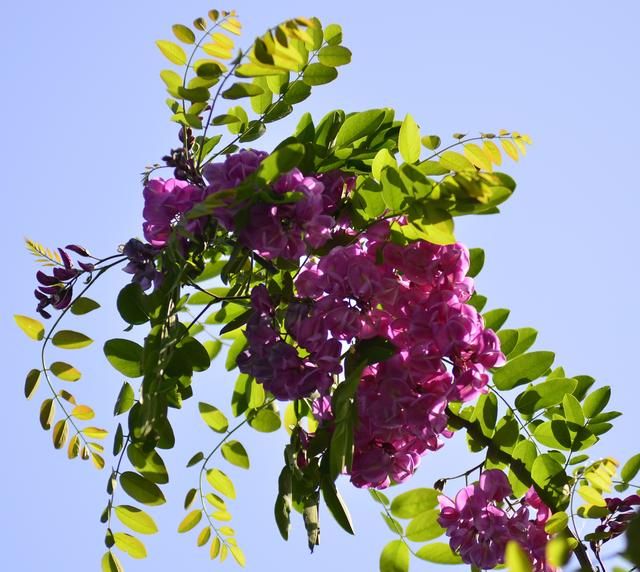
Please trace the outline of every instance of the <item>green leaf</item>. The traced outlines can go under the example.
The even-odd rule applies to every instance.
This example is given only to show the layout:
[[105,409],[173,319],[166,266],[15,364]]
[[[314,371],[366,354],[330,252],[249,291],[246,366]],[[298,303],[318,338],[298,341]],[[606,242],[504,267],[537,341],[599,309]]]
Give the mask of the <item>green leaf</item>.
[[24,394],[27,399],[31,399],[35,393],[39,385],[41,372],[37,369],[33,369],[28,372],[26,377],[24,389]]
[[169,476],[164,462],[158,452],[154,449],[148,451],[131,442],[127,448],[127,456],[133,467],[144,477],[156,484],[165,484],[169,482]]
[[584,413],[587,418],[591,418],[603,411],[610,399],[611,393],[611,389],[608,385],[603,387],[599,388],[587,396],[584,402],[583,407]]
[[455,554],[450,547],[448,543],[437,542],[422,546],[416,553],[417,557],[430,562],[441,564],[462,564],[463,562],[459,555]]
[[335,482],[330,477],[323,475],[320,480],[320,484],[324,500],[330,512],[336,521],[344,530],[350,534],[354,535],[353,523],[347,507],[339,492],[336,487]]
[[211,469],[207,471],[206,477],[210,485],[219,492],[230,499],[235,499],[236,495],[235,488],[230,478],[224,473],[218,469]]
[[581,426],[585,424],[585,419],[582,408],[579,401],[571,394],[566,394],[563,398],[562,402],[564,414],[567,421]]
[[320,63],[326,66],[335,67],[349,64],[351,62],[352,54],[349,49],[343,46],[336,45],[332,46],[330,45],[322,48],[317,55]]
[[237,546],[233,545],[229,545],[229,550],[234,558],[238,565],[244,567],[246,563],[246,559],[244,554],[242,550]]
[[532,572],[531,564],[525,552],[518,542],[514,540],[510,540],[507,545],[505,553],[505,563],[509,572]]
[[535,458],[532,467],[531,476],[536,490],[545,504],[555,510],[564,508],[568,503],[566,496],[566,487],[568,480],[567,476],[561,464],[549,454],[543,454]]
[[420,157],[421,145],[419,128],[412,116],[407,114],[401,125],[398,140],[398,146],[400,154],[406,163],[416,163]]
[[459,153],[452,151],[443,151],[440,155],[440,163],[446,168],[453,171],[465,171],[470,170],[475,171],[475,168],[469,160]]
[[187,61],[187,57],[183,48],[173,42],[165,40],[157,40],[156,44],[166,58],[173,63],[177,65],[186,65]]
[[602,507],[606,506],[606,502],[599,491],[593,487],[589,486],[582,486],[578,488],[578,494],[588,503],[593,505]]
[[518,335],[518,340],[514,349],[508,355],[509,359],[512,359],[526,352],[535,342],[537,338],[538,332],[532,328],[526,327],[517,329]]
[[434,150],[438,148],[441,144],[441,140],[439,136],[435,135],[430,135],[422,137],[421,141],[423,146],[430,150]]
[[467,275],[470,277],[474,277],[478,275],[482,269],[484,265],[485,259],[485,253],[483,249],[479,248],[469,248],[470,262],[470,266]]
[[166,503],[164,495],[158,486],[148,479],[134,472],[128,471],[120,474],[120,483],[123,489],[129,496],[145,505],[156,506]]
[[250,462],[249,457],[243,445],[238,440],[231,440],[224,443],[221,448],[222,456],[230,463],[241,468],[248,469],[250,468]]
[[136,532],[143,534],[153,534],[158,532],[158,529],[152,517],[139,508],[128,505],[122,505],[114,507],[115,514],[121,522],[121,523]]
[[65,381],[72,382],[78,381],[81,377],[80,371],[75,368],[71,365],[67,363],[63,362],[53,362],[50,367],[51,372],[57,377]]
[[517,330],[511,329],[504,329],[497,332],[498,337],[500,341],[500,347],[502,352],[507,356],[516,346],[518,339],[518,334]]
[[303,75],[303,81],[310,86],[315,86],[329,83],[338,77],[338,71],[333,67],[326,66],[320,63],[311,63],[305,69]]
[[408,572],[409,568],[410,554],[409,549],[405,543],[401,540],[395,540],[388,543],[384,548],[380,556],[379,567],[380,572]]
[[464,156],[475,166],[482,170],[490,172],[493,170],[491,161],[483,149],[472,143],[464,145]]
[[221,94],[223,98],[234,100],[249,97],[255,97],[264,94],[264,89],[255,83],[237,82]]
[[288,172],[299,164],[302,160],[304,156],[305,150],[303,145],[298,143],[291,143],[293,144],[284,145],[278,148],[266,158],[261,163],[256,173],[256,178],[270,184],[282,174]]
[[124,572],[124,569],[121,564],[117,557],[111,552],[108,552],[103,555],[101,562],[101,566],[102,572]]
[[386,114],[385,110],[381,109],[373,109],[367,111],[351,114],[344,121],[337,133],[335,139],[335,144],[337,148],[345,147],[361,138],[374,133],[383,121]]
[[523,413],[530,415],[536,411],[556,405],[562,402],[565,395],[573,392],[577,384],[576,380],[569,378],[555,378],[550,380],[530,387],[516,398],[515,403],[517,409]]
[[569,518],[566,512],[557,512],[548,519],[545,524],[545,531],[549,534],[553,535],[561,532],[567,527]]
[[521,355],[509,361],[503,366],[496,369],[493,375],[493,380],[497,388],[501,390],[508,390],[522,384],[531,382],[544,374],[552,364],[555,358],[555,353],[547,351],[538,351]]
[[276,412],[270,409],[260,409],[249,421],[249,425],[254,429],[258,431],[267,433],[277,431],[281,425],[281,418]]
[[90,420],[95,417],[95,413],[92,408],[86,405],[76,405],[71,412],[71,415],[77,419],[82,420]]
[[139,284],[133,283],[122,288],[117,297],[117,309],[123,320],[128,323],[134,325],[138,325],[146,323],[150,318],[144,308],[144,294]]
[[68,423],[66,419],[61,419],[55,424],[52,434],[53,443],[55,449],[59,449],[63,447],[65,443],[68,436],[68,429],[69,431]]
[[336,45],[341,43],[343,38],[341,25],[336,24],[329,24],[324,31],[324,38],[328,45]]
[[395,158],[388,149],[384,148],[378,151],[373,160],[371,168],[373,177],[377,180],[380,180],[382,172],[384,168],[389,166],[397,169],[397,162]]
[[135,342],[125,339],[111,339],[104,343],[103,351],[110,364],[119,372],[125,376],[131,378],[141,377],[143,375],[142,366],[143,347]]
[[432,540],[441,536],[445,531],[437,521],[440,515],[440,509],[434,509],[422,513],[415,517],[408,525],[406,531],[406,537],[410,540],[416,542],[422,542]]
[[634,479],[640,470],[640,454],[636,454],[627,461],[623,467],[621,471],[621,480],[627,483]]
[[84,334],[75,331],[67,330],[60,330],[53,335],[52,342],[54,346],[64,349],[81,349],[91,344],[93,340]]
[[206,527],[202,529],[198,536],[197,541],[197,547],[201,547],[207,544],[210,539],[211,535],[211,528],[210,526],[206,526]]
[[41,322],[35,319],[21,315],[14,315],[14,319],[22,331],[29,337],[34,340],[39,341],[44,338],[45,329]]
[[55,413],[55,405],[52,398],[48,398],[43,401],[41,405],[40,410],[39,418],[41,426],[44,430],[49,430],[51,426]]
[[502,326],[506,321],[511,311],[507,309],[494,309],[483,314],[483,318],[486,328],[497,332]]
[[494,393],[490,393],[479,396],[480,397],[475,408],[474,415],[480,425],[482,432],[485,436],[490,437],[493,435],[496,426],[498,407],[497,398]]
[[114,409],[114,416],[119,415],[127,411],[132,407],[135,402],[135,396],[134,391],[132,387],[129,383],[125,381],[120,391],[115,404]]
[[419,514],[434,508],[438,503],[437,497],[442,493],[436,489],[424,488],[418,488],[406,492],[399,495],[393,499],[390,510],[393,515],[399,518],[414,518]]
[[538,454],[535,444],[531,441],[527,440],[522,440],[514,448],[511,454],[515,462],[511,463],[508,478],[513,490],[514,496],[523,496],[528,490],[532,483],[530,476],[533,464]]
[[70,308],[71,313],[75,315],[83,315],[100,308],[100,304],[92,299],[87,297],[81,297],[77,298]]
[[194,44],[196,40],[195,35],[191,29],[186,26],[180,24],[176,24],[172,26],[172,30],[177,39],[181,41],[186,44]]
[[229,423],[227,417],[218,409],[215,406],[202,402],[198,404],[199,411],[202,418],[211,429],[219,433],[223,433],[227,431]]
[[187,532],[191,530],[198,525],[202,518],[202,509],[196,509],[187,514],[184,518],[180,523],[177,529],[178,533],[183,533]]
[[127,533],[118,532],[113,534],[115,546],[133,558],[138,559],[146,558],[147,554],[144,544],[137,538]]

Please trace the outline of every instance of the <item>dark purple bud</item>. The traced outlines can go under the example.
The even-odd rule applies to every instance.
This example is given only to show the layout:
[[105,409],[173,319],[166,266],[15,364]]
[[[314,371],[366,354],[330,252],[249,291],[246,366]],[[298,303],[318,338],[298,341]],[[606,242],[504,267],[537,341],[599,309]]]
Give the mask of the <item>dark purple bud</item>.
[[82,270],[86,271],[87,272],[92,272],[96,269],[95,268],[94,264],[90,263],[86,263],[79,261],[78,264]]
[[35,290],[34,293],[35,297],[40,301],[42,302],[43,301],[48,300],[48,297],[43,293],[38,290]]
[[614,497],[612,498],[606,498],[604,499],[606,503],[608,511],[612,513],[616,512],[622,501],[620,498]]
[[54,295],[59,293],[62,288],[63,290],[64,286],[60,285],[56,286],[54,286],[46,287],[42,286],[38,288],[40,291],[46,294]]
[[36,276],[37,281],[41,284],[47,286],[51,286],[60,282],[60,279],[48,275],[41,271],[37,271]]
[[631,494],[633,495],[630,495],[624,499],[625,504],[632,506],[639,505],[640,505],[640,495],[636,494]]
[[37,311],[43,318],[47,319],[51,318],[51,314],[43,309],[42,308],[38,308]]
[[67,281],[74,278],[78,275],[78,271],[74,269],[66,269],[68,268],[63,269],[56,266],[53,271],[54,276],[60,281]]
[[81,256],[87,257],[91,256],[89,252],[84,248],[78,245],[72,244],[71,245],[67,245],[65,248]]
[[64,265],[67,270],[70,270],[72,267],[72,261],[68,254],[62,248],[58,248],[58,251],[60,255]]
[[68,288],[63,291],[62,295],[57,302],[53,303],[53,307],[59,310],[65,309],[71,303],[73,294],[72,288]]

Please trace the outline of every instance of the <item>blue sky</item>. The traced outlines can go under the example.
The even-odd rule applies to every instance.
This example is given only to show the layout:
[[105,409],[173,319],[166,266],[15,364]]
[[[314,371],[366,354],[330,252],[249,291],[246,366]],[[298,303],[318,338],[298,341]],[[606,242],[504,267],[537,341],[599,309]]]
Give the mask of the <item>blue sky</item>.
[[[535,143],[521,164],[507,163],[504,170],[516,178],[519,188],[500,215],[459,221],[458,236],[466,244],[487,249],[487,264],[477,283],[492,307],[512,308],[510,326],[533,326],[540,330],[537,348],[553,350],[570,375],[585,373],[614,388],[613,407],[626,413],[595,451],[624,461],[637,451],[638,420],[635,414],[640,308],[632,297],[638,280],[637,227],[640,203],[636,172],[639,153],[638,4],[632,1],[519,3],[503,1],[397,2],[252,2],[237,0],[235,6],[244,22],[247,41],[268,26],[294,15],[317,15],[324,23],[339,22],[354,58],[335,83],[317,89],[304,108],[318,117],[336,106],[348,111],[393,106],[400,117],[410,111],[425,132],[442,134],[510,129],[530,133]],[[33,314],[34,264],[21,243],[24,235],[52,246],[80,242],[103,256],[140,231],[142,201],[139,173],[175,144],[175,126],[168,122],[159,70],[166,66],[153,41],[170,37],[170,24],[188,21],[216,6],[193,0],[178,3],[116,0],[107,4],[36,1],[8,3],[3,12],[2,150],[9,214],[1,228],[10,290],[0,299],[4,409],[0,422],[5,458],[0,476],[0,545],[6,570],[70,572],[98,570],[104,530],[97,520],[107,499],[104,487],[108,476],[56,452],[37,422],[39,400],[26,402],[22,395],[23,377],[37,362],[37,349],[13,326],[12,313]],[[354,515],[357,537],[347,537],[324,515],[320,548],[309,557],[298,521],[288,545],[279,538],[272,521],[272,507],[284,436],[246,433],[241,437],[252,457],[253,469],[248,475],[233,471],[239,495],[231,510],[250,571],[272,571],[294,561],[309,571],[376,570],[379,551],[391,536],[365,492],[340,484]],[[182,468],[192,453],[211,444],[213,436],[197,417],[195,398],[175,420],[180,446],[165,457],[175,468],[168,490],[169,505],[154,512],[162,532],[148,541],[149,559],[125,563],[128,571],[188,569],[195,572],[215,569],[204,550],[195,548],[195,534],[179,536],[174,532],[182,514],[182,499],[197,475]],[[111,405],[122,379],[103,360],[100,348],[105,339],[118,336],[123,326],[115,314],[113,294],[128,278],[116,271],[95,289],[104,308],[76,324],[96,339],[95,347],[67,356],[85,375],[72,391],[98,411],[99,424],[109,426]],[[429,486],[437,479],[474,465],[458,437],[438,453],[427,457],[411,484]],[[198,398],[224,407],[233,378],[219,364],[196,381]],[[259,142],[267,150],[295,127],[295,115]],[[439,569],[417,561],[412,570]]]

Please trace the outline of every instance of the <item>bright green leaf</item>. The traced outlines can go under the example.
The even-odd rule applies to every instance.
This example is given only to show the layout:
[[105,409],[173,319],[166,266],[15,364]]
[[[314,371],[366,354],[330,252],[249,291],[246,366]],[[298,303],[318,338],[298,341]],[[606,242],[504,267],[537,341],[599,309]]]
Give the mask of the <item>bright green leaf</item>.
[[126,471],[120,475],[120,483],[124,491],[135,500],[149,506],[157,506],[166,503],[164,495],[158,486],[148,479],[136,473],[130,471]]
[[224,473],[218,469],[211,469],[207,471],[206,477],[210,485],[219,492],[230,499],[235,499],[236,495],[235,488],[230,478]]
[[124,525],[136,532],[143,534],[153,534],[159,531],[152,517],[139,508],[128,505],[121,505],[114,507],[115,514],[122,523]]
[[455,554],[450,547],[448,543],[436,542],[437,543],[428,544],[423,546],[416,552],[416,556],[420,559],[439,564],[462,564],[462,560],[459,555]]
[[78,381],[81,377],[81,373],[75,368],[69,364],[64,362],[53,362],[50,367],[51,372],[57,377],[65,381],[72,382]]
[[147,554],[146,549],[143,543],[135,537],[127,533],[118,532],[113,534],[114,542],[115,540],[115,546],[133,558],[138,559],[146,558]]
[[391,504],[391,513],[398,518],[414,518],[419,514],[431,509],[435,508],[438,503],[437,498],[441,493],[437,489],[423,488],[417,488],[401,494],[394,498]]
[[201,417],[211,429],[219,433],[223,433],[227,431],[229,423],[225,415],[218,409],[214,406],[200,401],[198,405]]
[[384,547],[380,556],[379,567],[380,572],[408,572],[409,568],[410,554],[409,549],[405,543],[401,540],[395,540],[390,542]]
[[186,65],[187,61],[187,57],[183,48],[173,42],[165,40],[157,40],[156,44],[166,58],[173,63],[179,65]]
[[191,530],[198,525],[202,518],[202,510],[196,509],[187,514],[184,518],[180,523],[177,529],[178,533],[183,533],[187,532]]
[[412,116],[407,114],[401,125],[398,140],[398,146],[400,154],[406,163],[415,163],[420,159],[421,144],[419,128]]
[[250,463],[248,455],[243,445],[238,440],[231,440],[224,443],[221,448],[222,455],[226,460],[232,464],[245,469],[250,469]]
[[507,362],[504,366],[497,368],[493,376],[493,380],[497,388],[501,390],[508,390],[522,384],[531,382],[544,374],[552,364],[555,357],[554,353],[547,351],[538,351],[521,355]]
[[143,375],[141,360],[142,360],[143,348],[135,342],[125,339],[111,339],[105,342],[103,350],[110,364],[119,372],[125,376],[131,378],[136,378]]
[[351,63],[352,54],[350,50],[344,46],[334,45],[335,46],[328,45],[319,50],[318,56],[319,62],[325,66],[334,67],[345,65]]
[[79,332],[68,330],[60,330],[53,335],[52,342],[54,346],[64,349],[81,349],[91,344],[93,340],[84,334]]

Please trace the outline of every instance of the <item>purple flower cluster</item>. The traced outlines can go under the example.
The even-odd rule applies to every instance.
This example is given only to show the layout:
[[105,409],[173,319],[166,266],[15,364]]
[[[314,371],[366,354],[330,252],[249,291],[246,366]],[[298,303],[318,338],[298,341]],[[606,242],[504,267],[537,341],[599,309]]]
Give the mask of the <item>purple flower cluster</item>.
[[612,539],[624,533],[628,527],[630,522],[637,516],[640,505],[640,495],[636,494],[632,494],[622,499],[617,497],[605,498],[606,506],[609,513],[607,516],[601,518],[601,524],[597,526],[595,530],[596,534],[605,534],[608,540]]
[[[545,550],[549,537],[545,530],[545,524],[551,514],[550,510],[541,500],[532,487],[519,502],[519,508],[506,510],[502,505],[503,501],[513,493],[506,476],[502,471],[494,469],[482,472],[479,482],[466,487],[458,492],[454,500],[442,495],[438,498],[441,510],[438,523],[445,528],[451,548],[460,555],[464,562],[482,569],[489,569],[504,563],[507,543],[512,540],[516,540],[528,555],[533,567],[533,572],[552,572],[556,569],[546,562]],[[535,512],[533,519],[529,509]]]
[[160,178],[149,180],[143,191],[144,203],[143,216],[145,220],[143,224],[144,237],[152,246],[159,247],[165,246],[171,233],[172,227],[182,214],[190,210],[194,205],[202,200],[204,196],[204,190],[185,181],[174,179],[164,180]]
[[356,244],[336,248],[316,262],[308,264],[295,281],[299,295],[309,299],[307,312],[300,321],[300,333],[297,337],[303,345],[331,338],[349,343],[378,337],[390,341],[398,351],[391,359],[368,367],[363,374],[357,394],[359,421],[355,434],[355,447],[351,479],[356,486],[383,488],[394,482],[402,482],[414,473],[424,452],[442,447],[441,437],[448,437],[446,408],[449,401],[469,401],[485,390],[489,380],[487,369],[504,363],[497,336],[485,327],[476,309],[466,303],[473,290],[473,281],[465,275],[469,267],[468,251],[462,244],[439,246],[421,240],[403,247],[389,242],[389,224],[379,222]]
[[[64,310],[70,305],[73,299],[73,288],[77,280],[82,274],[94,271],[94,263],[78,261],[78,267],[74,266],[73,262],[67,251],[59,247],[58,252],[60,256],[61,264],[53,268],[52,274],[47,274],[41,271],[36,272],[36,278],[40,285],[33,293],[38,300],[37,311],[43,317],[48,319],[52,316],[45,308],[50,306],[57,310]],[[67,245],[66,249],[82,257],[91,257],[85,248],[77,245]]]
[[[241,243],[268,259],[282,258],[290,260],[297,260],[308,253],[310,249],[319,248],[327,242],[336,223],[333,215],[343,194],[352,188],[356,180],[352,177],[345,177],[339,171],[312,176],[305,176],[296,168],[278,179],[270,188],[275,197],[282,197],[287,193],[298,193],[298,201],[273,204],[260,200],[247,204],[236,202],[231,195],[225,199],[226,205],[215,210],[214,215],[225,228],[236,231]],[[268,155],[264,152],[245,150],[229,156],[224,163],[208,164],[202,171],[209,185],[206,190],[206,195],[221,193],[238,185],[259,167],[261,161]],[[236,225],[236,215],[245,208],[244,217],[250,224]]]
[[[279,400],[292,400],[306,396],[315,391],[327,393],[332,383],[332,374],[340,373],[340,343],[336,340],[328,340],[309,349],[309,355],[301,356],[296,348],[285,340],[286,334],[281,333],[275,318],[275,308],[265,286],[260,285],[254,288],[251,295],[253,313],[247,325],[245,334],[250,348],[238,357],[237,362],[240,371],[253,376]],[[289,329],[288,334],[296,338],[295,326]]]
[[124,246],[122,253],[128,258],[129,262],[123,269],[123,271],[133,275],[132,282],[138,283],[142,289],[146,291],[153,285],[158,286],[162,281],[163,274],[158,271],[155,264],[155,260],[160,252],[160,249],[149,244],[146,244],[137,239],[130,239]]

